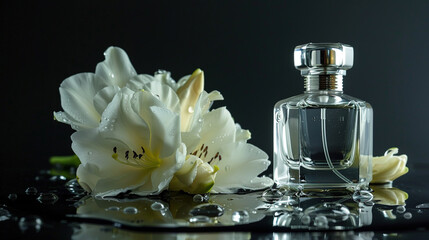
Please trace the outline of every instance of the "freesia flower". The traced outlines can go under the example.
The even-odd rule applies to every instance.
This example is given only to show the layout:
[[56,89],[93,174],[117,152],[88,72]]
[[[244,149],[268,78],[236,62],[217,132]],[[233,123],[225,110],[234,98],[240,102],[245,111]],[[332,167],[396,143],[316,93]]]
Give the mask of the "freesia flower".
[[80,184],[85,190],[97,196],[113,196],[129,190],[138,195],[157,194],[166,189],[175,172],[182,166],[186,152],[186,146],[181,142],[180,133],[180,119],[178,114],[170,110],[158,97],[147,91],[141,91],[135,92],[124,87],[114,97],[103,113],[100,125],[96,128],[77,131],[72,136],[72,148],[82,162],[77,171],[77,177]]
[[77,132],[72,135],[73,143],[72,147],[82,164],[78,168],[77,175],[80,184],[88,191],[99,196],[110,196],[129,190],[139,195],[157,194],[169,186],[171,190],[181,190],[191,193],[219,192],[228,193],[242,188],[255,190],[271,186],[274,182],[268,177],[256,177],[269,166],[268,156],[261,150],[247,142],[250,138],[250,132],[243,129],[233,121],[232,116],[225,107],[209,111],[213,101],[224,99],[218,91],[204,92],[204,72],[199,69],[175,82],[167,71],[157,71],[155,75],[137,74],[124,50],[116,47],[109,47],[105,53],[105,60],[97,65],[95,73],[80,73],[65,79],[60,87],[61,101],[64,112],[54,112],[55,119],[71,125]]
[[373,167],[373,177],[371,183],[383,183],[390,182],[403,175],[408,172],[408,168],[406,167],[407,159],[407,155],[404,154],[399,156],[395,155],[399,152],[398,148],[390,148],[385,152],[384,156],[378,157],[374,157],[372,161]]
[[[246,143],[250,136],[250,132],[246,130],[242,130],[240,126],[235,124],[230,113],[225,107],[209,111],[210,103],[210,99],[218,99],[217,93],[213,93],[214,98],[210,98],[202,89],[204,78],[203,71],[197,70],[189,77],[188,82],[184,82],[181,87],[177,90],[179,98],[185,99],[192,98],[184,103],[181,99],[181,120],[187,121],[186,124],[181,124],[182,132],[191,129],[198,129],[198,134],[190,141],[184,140],[189,153],[183,167],[175,176],[170,184],[170,190],[182,190],[189,193],[204,193],[210,191],[214,192],[231,193],[236,191],[242,188],[255,190],[270,187],[273,183],[271,179],[266,177],[256,177],[262,172],[267,169],[270,163],[266,154],[261,150],[250,144]],[[195,100],[199,94],[201,101]]]

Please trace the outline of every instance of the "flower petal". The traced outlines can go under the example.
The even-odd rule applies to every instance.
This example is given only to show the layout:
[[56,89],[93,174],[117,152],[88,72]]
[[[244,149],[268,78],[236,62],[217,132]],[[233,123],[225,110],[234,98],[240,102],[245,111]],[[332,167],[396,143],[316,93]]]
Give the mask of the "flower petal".
[[153,81],[155,80],[153,76],[146,74],[140,74],[136,76],[133,76],[126,85],[126,87],[132,90],[137,91],[142,90],[146,84],[148,84]]
[[164,84],[162,84],[158,82],[151,82],[142,87],[144,88],[143,89],[147,90],[159,98],[159,99],[164,105],[166,107],[172,111],[176,113],[180,113],[180,101],[177,95],[174,90],[170,87]]
[[93,103],[95,108],[100,115],[103,113],[107,106],[113,99],[116,93],[120,91],[120,88],[117,86],[109,86],[102,89],[94,96]]
[[147,181],[147,174],[144,173],[142,169],[119,163],[112,158],[112,150],[114,146],[121,146],[121,143],[113,140],[102,138],[97,129],[90,129],[76,132],[72,135],[72,148],[81,161],[83,163],[78,167],[77,175],[79,182],[86,188],[90,188],[93,194],[100,196],[115,195],[118,193],[133,189],[146,183]]
[[148,126],[150,130],[150,148],[154,154],[162,158],[172,155],[176,150],[181,140],[180,135],[180,116],[169,109],[165,107],[165,105],[151,93],[146,91],[141,91],[134,94],[132,101],[132,108],[145,122]]
[[[95,75],[91,73],[81,73],[72,76],[64,80],[60,86],[59,91],[60,91],[62,108],[64,109],[65,115],[64,117],[69,121],[71,125],[75,125],[79,128],[92,128],[97,127],[100,119],[100,115],[97,111],[93,103],[93,99],[97,92],[106,86],[106,83]],[[57,119],[61,119],[59,116]]]
[[125,51],[120,48],[116,47],[110,47],[104,52],[105,57],[105,61],[101,62],[97,64],[95,74],[100,77],[110,81],[111,85],[115,85],[120,87],[124,87],[129,80],[136,75],[137,75],[135,70],[130,61]]
[[217,174],[215,183],[213,190],[217,192],[233,192],[240,188],[260,189],[272,185],[272,181],[268,181],[268,177],[260,179],[256,177],[268,168],[270,162],[268,159],[268,155],[257,147],[247,143],[232,143],[222,147],[222,160],[217,163],[219,170]]
[[221,107],[203,115],[203,124],[202,129],[200,134],[201,136],[201,141],[211,145],[213,149],[212,152],[217,150],[217,146],[226,142],[234,142],[235,136],[235,124],[229,111],[225,107]]

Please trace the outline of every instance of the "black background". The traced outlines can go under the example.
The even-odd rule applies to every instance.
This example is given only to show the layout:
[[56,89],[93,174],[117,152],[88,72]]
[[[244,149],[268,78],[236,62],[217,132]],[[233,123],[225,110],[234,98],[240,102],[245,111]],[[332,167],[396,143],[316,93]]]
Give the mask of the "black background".
[[[1,60],[0,77],[2,85],[1,100],[1,127],[2,137],[0,159],[2,171],[18,172],[24,169],[48,167],[49,156],[72,154],[70,135],[72,131],[69,126],[54,121],[52,112],[61,110],[58,86],[67,77],[80,72],[94,72],[97,63],[104,60],[103,52],[110,46],[119,46],[127,52],[138,73],[152,73],[159,69],[168,69],[176,80],[199,67],[205,71],[205,87],[207,91],[219,90],[226,99],[216,106],[226,105],[237,122],[253,133],[250,142],[267,152],[272,160],[272,107],[278,100],[302,93],[303,82],[298,71],[293,67],[293,50],[296,45],[309,42],[341,42],[351,44],[355,50],[355,65],[349,72],[344,82],[345,93],[370,102],[374,109],[374,155],[382,155],[387,148],[395,146],[408,155],[410,163],[426,162],[429,111],[427,105],[429,49],[429,1],[198,1],[66,1],[70,3],[51,1],[22,3],[15,1],[1,1]],[[2,175],[2,185],[12,181]]]

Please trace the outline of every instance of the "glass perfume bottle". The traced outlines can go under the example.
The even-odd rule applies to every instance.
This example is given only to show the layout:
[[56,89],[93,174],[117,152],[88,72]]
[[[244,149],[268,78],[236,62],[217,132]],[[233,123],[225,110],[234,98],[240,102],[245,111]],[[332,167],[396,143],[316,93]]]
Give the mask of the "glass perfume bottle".
[[305,92],[302,94],[279,101],[274,108],[274,180],[278,187],[285,187],[295,190],[318,190],[347,189],[352,191],[364,188],[368,185],[372,177],[372,121],[373,115],[372,108],[369,103],[347,95],[343,94],[342,82],[347,70],[353,66],[353,48],[349,45],[338,43],[310,43],[295,47],[294,55],[294,64],[304,78]]

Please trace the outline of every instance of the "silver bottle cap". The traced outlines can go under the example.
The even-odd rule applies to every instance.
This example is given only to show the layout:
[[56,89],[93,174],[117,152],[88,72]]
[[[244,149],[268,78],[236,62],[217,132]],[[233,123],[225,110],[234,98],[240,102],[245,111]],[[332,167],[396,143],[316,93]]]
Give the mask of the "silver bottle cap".
[[352,68],[353,64],[353,49],[350,45],[339,43],[310,43],[301,45],[295,47],[294,54],[294,62],[295,68],[301,71],[301,75],[305,76],[308,75],[346,75],[346,70]]

